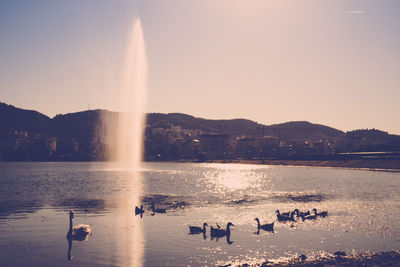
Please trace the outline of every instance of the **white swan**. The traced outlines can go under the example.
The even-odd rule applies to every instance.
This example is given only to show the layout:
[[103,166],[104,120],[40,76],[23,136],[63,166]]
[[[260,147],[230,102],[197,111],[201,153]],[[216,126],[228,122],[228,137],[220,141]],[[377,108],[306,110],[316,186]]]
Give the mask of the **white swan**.
[[74,226],[73,225],[72,219],[74,218],[74,214],[73,211],[70,211],[70,216],[69,220],[70,224],[69,225],[69,230],[67,234],[67,239],[69,240],[86,241],[89,237],[91,234],[92,230],[90,225],[79,224]]

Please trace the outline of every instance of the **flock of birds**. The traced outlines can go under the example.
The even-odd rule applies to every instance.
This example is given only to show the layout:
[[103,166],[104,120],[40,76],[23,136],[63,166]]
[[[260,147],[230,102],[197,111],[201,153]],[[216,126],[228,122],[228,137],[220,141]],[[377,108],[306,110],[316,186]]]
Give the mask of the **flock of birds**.
[[[298,209],[291,211],[280,213],[280,211],[276,209],[277,222],[295,222],[301,219],[302,221],[311,220],[315,220],[319,217],[325,217],[329,215],[327,211],[318,212],[315,208],[311,211],[301,211]],[[73,223],[74,213],[70,210],[69,219],[69,230],[67,234],[67,239],[70,245],[69,248],[68,259],[71,260],[70,252],[72,244],[72,240],[81,241],[86,241],[91,234],[92,230],[90,225],[78,224],[74,226]],[[225,229],[221,228],[217,223],[216,227],[210,226],[210,231],[211,239],[215,238],[218,239],[226,236],[228,244],[234,243],[230,239],[230,227],[235,225],[232,222],[228,222]],[[206,227],[210,225],[204,222],[202,227],[189,225],[189,234],[193,235],[196,234],[203,234],[203,238],[206,239]],[[255,218],[257,225],[257,232],[254,233],[258,235],[261,229],[262,230],[274,233],[274,222],[265,224],[261,224],[259,218]],[[166,209],[155,207],[153,202],[150,207],[152,212],[151,215],[153,216],[157,213],[161,214],[166,213]],[[139,215],[142,217],[145,212],[142,205],[139,207],[135,206],[135,215]]]
[[[319,212],[314,208],[311,213],[308,209],[308,211],[301,211],[298,209],[291,211],[280,213],[280,211],[276,209],[277,222],[295,222],[301,219],[303,222],[307,220],[315,220],[319,217],[324,217],[328,216],[328,211]],[[204,221],[203,226],[195,226],[189,225],[189,234],[192,235],[199,234],[203,233],[203,238],[206,239],[206,227],[209,226],[210,230],[211,239],[216,238],[217,242],[220,237],[226,237],[228,244],[234,243],[230,239],[230,227],[235,225],[232,222],[228,222],[225,229],[221,228],[216,222],[216,227],[210,226]],[[274,233],[274,226],[275,222],[265,224],[261,224],[259,218],[254,218],[257,223],[257,232],[254,233],[258,235],[261,229],[262,230]],[[166,213],[165,209],[156,208],[153,202],[151,206],[151,215],[153,216],[157,213]],[[139,207],[135,206],[135,215],[139,215],[142,217],[145,212],[142,205]]]
[[[301,211],[297,209],[290,211],[282,213],[278,210],[276,210],[277,218],[278,222],[295,222],[301,219],[302,221],[311,220],[315,220],[319,217],[324,217],[328,216],[328,212],[326,211],[319,212],[314,208],[311,213],[310,211]],[[211,239],[216,236],[217,238],[226,236],[229,244],[234,243],[229,240],[230,234],[230,226],[235,226],[230,222],[228,222],[226,229],[222,229],[217,223],[217,227],[210,226]],[[274,233],[274,226],[275,222],[265,224],[261,224],[259,218],[254,218],[257,223],[257,232],[254,233],[258,235],[261,229],[262,230]],[[203,238],[206,239],[206,229],[207,223],[203,223],[203,227],[197,226],[193,226],[189,225],[189,233],[190,235],[203,233]]]
[[[235,225],[233,223],[229,222],[228,222],[226,227],[227,228],[223,229],[216,223],[216,227],[210,226],[210,231],[211,239],[212,241],[215,237],[218,242],[219,237],[220,238],[226,237],[227,241],[228,244],[232,244],[234,242],[230,240],[230,227]],[[206,233],[206,226],[208,226],[208,224],[207,223],[203,223],[203,227],[195,226],[190,226],[189,224],[189,234],[191,235],[203,233],[203,235],[204,241],[207,238]]]
[[[152,211],[151,215],[153,216],[157,213],[161,213],[162,214],[166,213],[166,209],[164,208],[156,208],[153,202],[151,205],[151,211]],[[142,205],[139,207],[135,206],[135,215],[140,215],[141,219],[145,211],[143,208],[143,205]]]
[[[310,211],[303,212],[296,209],[293,211],[289,211],[281,214],[278,209],[277,211],[276,209],[277,219],[280,222],[285,222],[289,221],[294,222],[301,218],[303,220],[301,221],[310,220],[316,220],[318,216],[319,217],[325,217],[329,214],[328,213],[327,211],[323,211],[319,213],[317,211],[314,207],[312,215]],[[295,219],[294,215],[296,215],[297,219]]]

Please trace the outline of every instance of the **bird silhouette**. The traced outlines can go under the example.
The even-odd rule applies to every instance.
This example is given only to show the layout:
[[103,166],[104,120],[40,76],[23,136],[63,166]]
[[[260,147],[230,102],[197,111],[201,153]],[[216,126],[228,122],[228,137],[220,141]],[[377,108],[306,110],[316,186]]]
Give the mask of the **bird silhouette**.
[[271,224],[267,224],[261,225],[259,219],[257,218],[255,218],[255,221],[257,221],[257,225],[258,231],[255,233],[258,235],[260,231],[260,229],[274,233],[274,222],[270,223]]

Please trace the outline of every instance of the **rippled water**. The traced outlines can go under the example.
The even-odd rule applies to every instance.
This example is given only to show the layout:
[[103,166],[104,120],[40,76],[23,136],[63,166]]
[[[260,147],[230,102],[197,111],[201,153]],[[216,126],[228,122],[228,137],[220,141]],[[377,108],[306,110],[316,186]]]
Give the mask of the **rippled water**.
[[[400,173],[378,172],[340,169],[229,164],[198,164],[146,163],[140,171],[123,170],[117,164],[92,163],[0,163],[0,262],[7,266],[188,266],[254,264],[268,261],[278,261],[304,254],[313,257],[339,251],[354,253],[369,251],[376,252],[400,249],[400,228],[397,220],[400,209]],[[285,223],[277,222],[275,210],[288,211],[296,208],[303,210],[327,210],[330,216],[312,221]],[[69,210],[75,210],[74,223],[91,224],[93,233],[86,242],[73,241],[71,251],[72,261],[68,261],[68,243],[66,236],[69,225]],[[205,222],[214,227],[218,223],[223,229],[229,221],[233,223],[229,245],[226,238],[212,239],[208,230],[204,239],[202,234],[190,235],[188,225],[201,225]],[[274,233],[262,231],[257,236],[256,217],[260,218],[261,224],[275,222]],[[145,212],[143,217],[135,216],[134,208],[140,201],[144,206]],[[150,204],[166,210],[165,214],[151,214]]]

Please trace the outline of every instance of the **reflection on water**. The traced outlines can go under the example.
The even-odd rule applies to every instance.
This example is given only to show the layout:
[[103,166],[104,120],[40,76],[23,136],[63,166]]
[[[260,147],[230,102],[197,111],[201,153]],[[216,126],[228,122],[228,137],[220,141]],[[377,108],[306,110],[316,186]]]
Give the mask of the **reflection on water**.
[[[308,168],[221,164],[144,164],[140,170],[127,170],[116,164],[90,163],[0,163],[0,262],[6,266],[48,266],[74,264],[81,266],[187,266],[257,264],[267,261],[275,262],[284,259],[292,259],[304,254],[309,259],[342,251],[347,253],[373,251],[388,251],[400,249],[400,229],[397,220],[400,209],[400,174],[336,169]],[[89,239],[84,242],[68,242],[64,235],[68,230],[68,210],[75,210],[76,222],[91,225],[93,230]],[[296,214],[293,221],[277,221],[275,210],[286,212],[297,209],[301,212],[311,211],[315,208],[318,212],[327,211],[329,216],[303,220]],[[190,226],[202,227],[205,222],[209,226],[198,234],[190,234]],[[142,216],[136,216],[136,207],[143,210]],[[229,228],[228,234],[227,222],[232,222],[235,226]],[[67,249],[67,258],[74,258],[70,263],[64,255]],[[256,223],[255,218],[259,218],[260,224]],[[272,228],[265,226],[274,223]]]
[[142,266],[143,262],[144,248],[145,240],[143,236],[143,225],[140,220],[136,217],[136,206],[142,206],[141,201],[143,194],[143,185],[142,187],[143,178],[141,172],[136,169],[121,169],[120,172],[123,178],[118,181],[122,184],[118,185],[123,188],[127,188],[127,190],[117,198],[117,205],[122,211],[119,215],[115,217],[115,234],[118,241],[117,243],[118,251],[120,251],[120,261],[125,266]]

